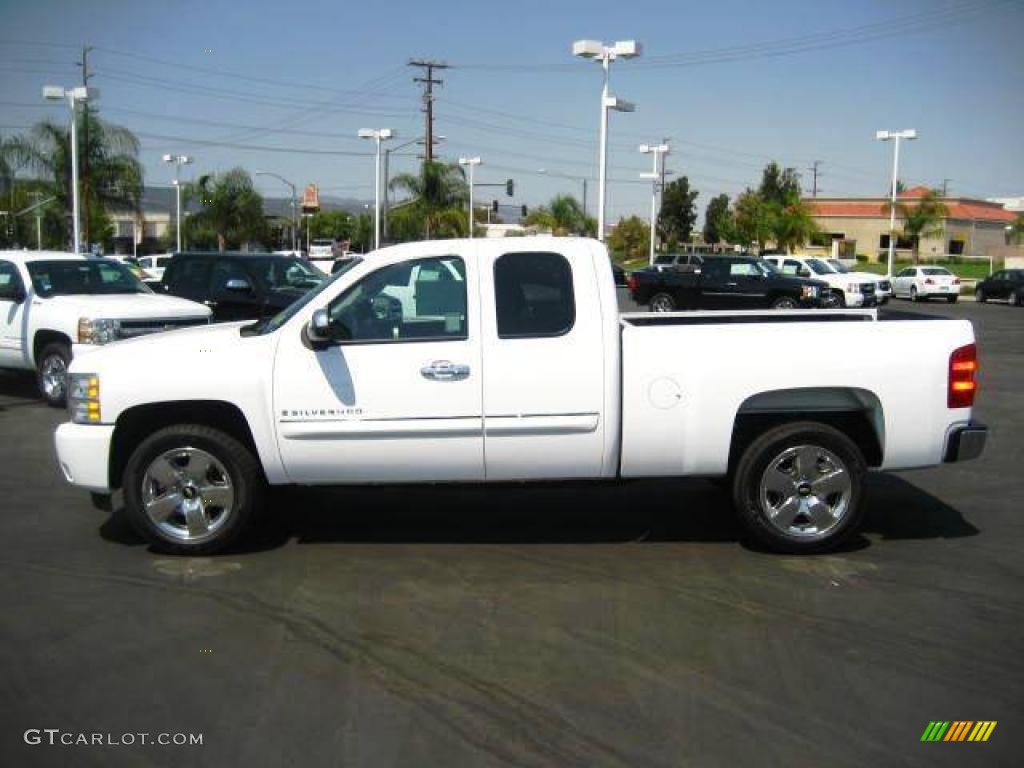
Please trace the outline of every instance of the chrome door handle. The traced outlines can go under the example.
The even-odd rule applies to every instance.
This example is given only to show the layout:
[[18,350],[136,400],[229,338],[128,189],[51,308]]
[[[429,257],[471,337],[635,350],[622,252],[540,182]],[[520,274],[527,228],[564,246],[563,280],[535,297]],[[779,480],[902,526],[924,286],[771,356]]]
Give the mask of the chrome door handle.
[[734,287],[738,286],[738,283],[736,282],[728,282],[727,281],[726,286],[730,287]]
[[453,363],[447,360],[437,360],[421,368],[421,375],[425,378],[437,381],[455,381],[467,379],[470,373],[470,368],[468,365]]

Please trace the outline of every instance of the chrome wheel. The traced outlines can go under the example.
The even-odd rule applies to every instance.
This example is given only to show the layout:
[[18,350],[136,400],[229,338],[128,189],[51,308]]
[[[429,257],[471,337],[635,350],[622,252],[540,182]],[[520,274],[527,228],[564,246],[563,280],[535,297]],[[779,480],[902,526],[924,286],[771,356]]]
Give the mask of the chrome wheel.
[[776,300],[771,306],[775,309],[781,309],[783,310],[796,309],[798,305],[796,301],[789,297],[784,297]]
[[150,521],[166,536],[177,541],[196,543],[212,538],[227,523],[233,512],[235,493],[230,476],[222,463],[208,452],[192,447],[183,447],[164,452],[151,462],[144,473],[141,491],[142,506]]
[[824,538],[840,523],[849,508],[853,493],[853,484],[849,469],[836,454],[822,447],[813,445],[801,445],[785,449],[768,463],[761,476],[758,499],[766,518],[776,530],[788,536],[808,540]]
[[52,354],[45,357],[40,366],[40,381],[46,398],[55,402],[62,400],[65,396],[67,381],[67,362],[60,354]]
[[675,303],[671,296],[664,294],[658,294],[651,299],[650,306],[650,310],[653,312],[671,312],[675,310]]

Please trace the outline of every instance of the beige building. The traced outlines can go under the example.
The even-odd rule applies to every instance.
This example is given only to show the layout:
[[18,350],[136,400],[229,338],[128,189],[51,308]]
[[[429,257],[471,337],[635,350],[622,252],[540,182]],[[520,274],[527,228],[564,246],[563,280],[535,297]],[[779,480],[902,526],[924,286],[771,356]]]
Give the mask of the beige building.
[[[997,202],[959,197],[943,198],[948,213],[935,236],[922,238],[919,251],[922,259],[941,259],[950,256],[977,257],[1003,257],[1007,248],[1007,229],[1017,216]],[[870,260],[884,260],[889,246],[889,215],[887,198],[818,198],[805,199],[822,233],[808,250],[829,250],[832,242],[838,240],[849,253],[866,254]],[[896,250],[897,259],[910,259],[912,252],[912,241],[899,235],[903,223],[897,213],[896,224],[897,235]],[[928,192],[928,187],[918,186],[899,194],[899,203],[911,207]]]

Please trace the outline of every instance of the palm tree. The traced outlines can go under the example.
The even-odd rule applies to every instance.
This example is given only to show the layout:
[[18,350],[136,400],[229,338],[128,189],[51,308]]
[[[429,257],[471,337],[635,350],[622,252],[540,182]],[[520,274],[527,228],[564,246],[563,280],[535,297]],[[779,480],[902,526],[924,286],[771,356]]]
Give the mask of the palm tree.
[[798,194],[791,194],[773,213],[771,219],[771,229],[778,247],[792,253],[800,246],[806,243],[819,229],[812,215],[809,205],[801,199]]
[[420,174],[401,174],[393,178],[389,184],[390,189],[404,192],[413,200],[410,204],[396,210],[389,223],[389,228],[396,232],[419,230],[421,225],[426,238],[459,236],[468,232],[468,219],[465,209],[468,198],[468,188],[462,168],[456,163],[446,163],[434,161],[424,163]]
[[[143,186],[143,169],[138,160],[139,141],[128,129],[101,120],[93,110],[85,109],[77,117],[79,124],[79,181],[83,241],[88,244],[107,226],[106,209],[113,206],[139,213]],[[45,120],[35,125],[22,145],[28,164],[41,176],[51,180],[58,205],[65,210],[71,210],[71,157],[68,127]]]
[[229,244],[236,247],[244,243],[262,240],[266,233],[266,224],[263,214],[263,200],[254,187],[251,176],[242,168],[235,168],[222,174],[207,174],[200,177],[194,185],[190,185],[183,191],[187,197],[199,200],[201,209],[193,218],[195,227],[200,234],[198,238],[195,233],[191,236],[192,242],[203,240],[202,233],[205,229],[215,237],[218,250],[223,252]]
[[525,218],[524,223],[528,226],[534,226],[558,236],[563,236],[573,234],[587,234],[596,228],[596,221],[585,214],[580,204],[574,197],[567,195],[560,195],[553,198],[547,207],[541,206],[535,209]]
[[[902,234],[912,242],[912,257],[915,265],[919,260],[920,239],[941,235],[943,231],[943,222],[949,212],[947,207],[942,201],[941,193],[934,189],[930,189],[913,204],[898,202],[896,206],[897,215],[903,219],[903,225]],[[887,213],[891,210],[891,203],[886,203],[884,208]]]

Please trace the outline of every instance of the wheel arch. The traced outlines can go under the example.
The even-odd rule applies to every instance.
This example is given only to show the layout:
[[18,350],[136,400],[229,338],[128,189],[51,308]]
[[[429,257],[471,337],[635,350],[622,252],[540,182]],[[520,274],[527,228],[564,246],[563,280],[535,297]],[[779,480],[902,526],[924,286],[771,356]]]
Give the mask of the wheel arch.
[[33,366],[38,365],[39,357],[44,347],[49,344],[54,343],[61,343],[67,345],[69,353],[73,345],[72,339],[66,334],[60,331],[45,329],[40,329],[34,334],[32,344],[32,362]]
[[881,466],[884,457],[885,431],[884,411],[880,400],[876,394],[868,390],[854,387],[812,387],[764,391],[748,397],[739,407],[734,420],[728,460],[729,470],[733,470],[748,445],[767,430],[785,423],[797,421],[815,421],[834,427],[848,436],[860,449],[869,468]]
[[231,402],[215,400],[184,400],[178,401],[142,404],[127,409],[118,416],[111,442],[109,466],[109,484],[112,489],[120,488],[124,471],[133,451],[147,437],[160,429],[178,424],[196,424],[221,430],[238,440],[249,449],[258,464],[262,464],[250,425],[241,409]]

